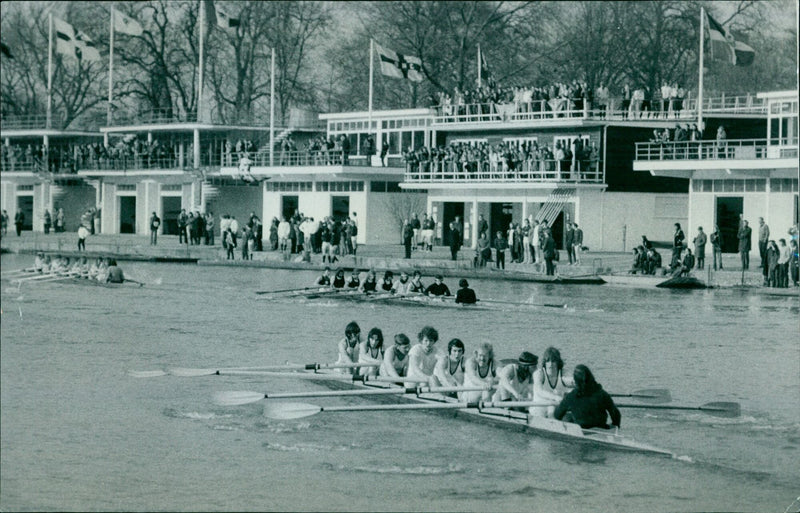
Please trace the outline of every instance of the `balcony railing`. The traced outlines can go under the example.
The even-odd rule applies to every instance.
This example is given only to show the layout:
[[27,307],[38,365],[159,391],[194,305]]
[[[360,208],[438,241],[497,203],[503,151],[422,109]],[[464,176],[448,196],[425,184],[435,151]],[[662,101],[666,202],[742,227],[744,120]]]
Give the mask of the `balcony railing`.
[[504,183],[575,183],[604,184],[604,176],[599,161],[579,161],[573,162],[552,160],[523,162],[520,168],[512,170],[499,165],[492,165],[488,162],[458,162],[445,160],[424,163],[406,164],[405,183]]
[[636,160],[652,161],[657,160],[697,160],[720,159],[769,159],[798,158],[798,141],[796,137],[791,139],[776,139],[769,141],[765,139],[721,140],[668,142],[644,142],[636,143]]
[[[13,115],[3,114],[0,118],[0,127],[4,130],[26,130],[43,129],[47,128],[47,118],[45,114],[27,115]],[[51,116],[51,129],[62,129],[64,126],[64,120],[62,116],[55,114]]]
[[[592,104],[573,99],[561,98],[526,102],[494,103],[451,105],[435,107],[435,123],[466,123],[515,122],[539,120],[588,119],[617,120],[691,120],[697,118],[697,100],[693,99],[647,102],[633,100],[625,104],[621,98],[610,98],[603,107],[596,101]],[[726,96],[703,99],[704,113],[731,114],[767,114],[767,106],[765,100],[749,96]]]

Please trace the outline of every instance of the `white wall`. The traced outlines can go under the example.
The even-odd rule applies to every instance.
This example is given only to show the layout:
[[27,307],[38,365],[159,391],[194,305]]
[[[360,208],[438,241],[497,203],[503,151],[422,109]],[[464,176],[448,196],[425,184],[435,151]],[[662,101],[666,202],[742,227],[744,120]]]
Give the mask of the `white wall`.
[[[629,251],[635,246],[640,244],[642,235],[653,241],[671,241],[675,222],[680,223],[686,233],[689,194],[630,193],[604,192],[599,224],[602,228],[602,239],[600,251]],[[594,215],[586,210],[581,206],[581,220]],[[587,228],[583,227],[585,241],[594,236]],[[625,233],[625,243],[623,247],[623,229]],[[595,249],[587,242],[590,249]]]

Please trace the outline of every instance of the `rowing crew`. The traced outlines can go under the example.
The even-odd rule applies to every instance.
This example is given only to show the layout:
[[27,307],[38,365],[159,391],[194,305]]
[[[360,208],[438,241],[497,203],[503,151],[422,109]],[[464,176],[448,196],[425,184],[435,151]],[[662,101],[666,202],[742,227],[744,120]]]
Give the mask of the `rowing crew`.
[[[354,269],[350,277],[346,279],[344,270],[339,268],[332,277],[330,267],[325,267],[323,272],[314,283],[315,286],[326,287],[333,289],[344,289],[357,290],[363,293],[388,293],[402,296],[411,295],[423,295],[433,297],[448,297],[452,295],[441,274],[436,275],[433,283],[426,287],[422,282],[420,270],[414,271],[412,277],[405,271],[401,271],[399,279],[395,281],[393,271],[387,270],[379,283],[375,271],[370,269],[362,281],[358,269]],[[473,304],[477,302],[474,290],[470,288],[466,279],[460,279],[455,301],[456,303]]]
[[[545,351],[540,366],[538,356],[524,350],[517,359],[499,367],[491,343],[481,343],[471,356],[466,358],[466,347],[460,339],[454,338],[448,344],[446,353],[440,353],[434,348],[440,336],[435,328],[426,325],[417,335],[418,343],[412,346],[407,335],[400,333],[394,336],[394,345],[384,348],[383,332],[377,327],[370,330],[366,339],[362,342],[360,326],[354,321],[346,325],[345,336],[338,344],[338,364],[358,363],[374,365],[362,368],[360,372],[368,376],[378,375],[408,381],[405,386],[415,386],[422,381],[432,387],[484,387],[486,391],[466,391],[457,393],[458,400],[467,402],[486,401],[532,401],[538,405],[529,408],[529,414],[533,417],[553,418],[579,424],[584,429],[595,427],[609,428],[607,414],[611,419],[611,425],[620,427],[621,416],[612,399],[595,380],[590,370],[584,365],[576,365],[571,379],[562,375],[564,363],[558,349],[549,346]],[[341,371],[358,374],[358,367]]]
[[125,279],[122,270],[118,266],[116,260],[99,257],[90,265],[86,257],[77,258],[71,263],[69,257],[57,255],[53,258],[40,252],[35,256],[33,268],[35,273],[57,277],[67,277],[86,278],[100,282],[123,283]]

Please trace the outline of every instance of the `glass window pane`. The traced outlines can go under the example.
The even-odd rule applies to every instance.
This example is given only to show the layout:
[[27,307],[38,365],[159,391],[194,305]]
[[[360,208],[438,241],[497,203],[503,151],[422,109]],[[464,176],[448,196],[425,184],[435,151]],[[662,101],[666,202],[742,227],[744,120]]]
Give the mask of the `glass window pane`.
[[403,131],[405,132],[401,132],[402,136],[401,152],[408,151],[412,149],[412,145],[411,132]]
[[399,136],[399,132],[391,132],[388,134],[389,140],[389,149],[388,153],[391,155],[396,155],[400,154],[399,142],[400,138]]
[[419,148],[424,146],[424,132],[420,131],[414,131],[413,134],[413,147],[415,148]]

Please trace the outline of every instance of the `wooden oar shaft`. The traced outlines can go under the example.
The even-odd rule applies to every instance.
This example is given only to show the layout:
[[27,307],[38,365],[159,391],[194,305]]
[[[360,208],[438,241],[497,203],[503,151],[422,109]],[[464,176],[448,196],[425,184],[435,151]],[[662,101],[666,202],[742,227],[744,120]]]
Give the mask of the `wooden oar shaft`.
[[480,391],[488,390],[488,387],[466,387],[462,386],[452,387],[430,387],[419,386],[415,387],[410,387],[391,389],[345,390],[347,391],[318,391],[304,392],[282,393],[265,393],[263,397],[268,399],[287,398],[353,396],[384,395],[396,395],[430,393],[448,393],[457,392]]
[[258,295],[273,294],[291,292],[299,292],[307,290],[316,289],[323,287],[321,286],[311,286],[307,287],[288,289],[275,290],[265,291],[256,291],[255,293]]

